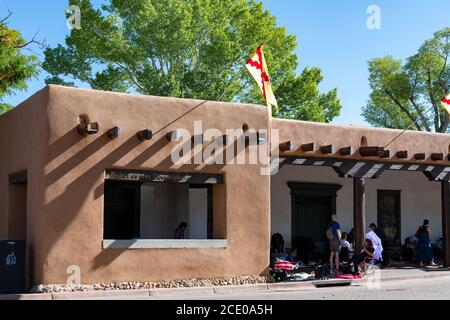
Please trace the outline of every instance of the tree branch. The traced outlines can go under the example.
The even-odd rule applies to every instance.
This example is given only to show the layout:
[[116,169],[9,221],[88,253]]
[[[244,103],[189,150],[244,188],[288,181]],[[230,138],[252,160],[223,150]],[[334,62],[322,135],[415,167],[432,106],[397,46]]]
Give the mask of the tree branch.
[[134,70],[130,71],[127,67],[117,62],[115,63],[128,74],[132,83],[138,87],[143,93],[148,93],[144,86],[141,85],[135,75],[133,74]]
[[1,20],[0,19],[0,23],[4,23],[5,22],[11,17],[13,13],[9,10],[8,11],[8,15],[4,18]]
[[33,43],[36,44],[41,48],[45,47],[45,43],[43,40],[42,42],[36,39],[38,34],[40,30],[38,30],[33,36],[31,40],[22,45],[16,46],[14,47],[17,49],[21,49],[26,47]]
[[431,129],[428,124],[428,121],[421,110],[420,109],[416,102],[414,100],[413,96],[411,96],[410,95],[409,100],[414,107],[421,120],[422,123],[426,130],[426,131],[431,132]]
[[391,93],[388,89],[385,89],[386,94],[390,97],[390,98],[401,110],[401,111],[405,113],[410,120],[416,127],[418,131],[423,131],[423,130],[417,122],[416,120],[406,107],[403,106]]
[[435,128],[436,132],[441,132],[441,126],[439,113],[439,109],[435,102],[433,97],[432,90],[431,73],[429,69],[428,72],[428,77],[427,81],[428,83],[428,87],[427,89],[429,98],[434,110],[435,114],[435,121],[434,119],[435,124]]

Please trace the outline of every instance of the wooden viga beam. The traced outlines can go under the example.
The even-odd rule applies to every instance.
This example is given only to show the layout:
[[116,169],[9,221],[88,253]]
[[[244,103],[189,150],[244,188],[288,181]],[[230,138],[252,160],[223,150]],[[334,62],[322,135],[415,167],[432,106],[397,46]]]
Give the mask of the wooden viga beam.
[[287,141],[283,143],[280,143],[279,147],[279,151],[282,152],[286,152],[293,151],[294,147],[294,145],[292,141]]
[[122,129],[118,127],[115,127],[111,129],[107,132],[108,137],[111,139],[115,139],[121,136],[123,133]]
[[420,161],[426,160],[426,154],[424,153],[417,153],[416,155],[415,153],[414,159]]
[[305,144],[301,145],[301,151],[306,152],[313,152],[315,148],[315,144],[313,143],[307,143],[309,144]]
[[396,153],[396,157],[400,159],[407,159],[408,157],[408,151],[399,151]]
[[384,149],[383,147],[373,146],[368,146],[364,147],[359,148],[359,152],[362,157],[381,157],[384,153]]
[[351,156],[353,152],[352,147],[346,147],[339,149],[339,151],[338,151],[341,156]]
[[442,153],[432,153],[431,155],[431,159],[434,161],[443,161],[444,159],[444,154]]
[[322,154],[334,154],[336,151],[335,147],[332,145],[325,145],[327,146],[322,146],[320,149]]
[[140,131],[137,134],[138,139],[142,141],[148,141],[152,139],[153,137],[153,132],[151,130],[147,129]]

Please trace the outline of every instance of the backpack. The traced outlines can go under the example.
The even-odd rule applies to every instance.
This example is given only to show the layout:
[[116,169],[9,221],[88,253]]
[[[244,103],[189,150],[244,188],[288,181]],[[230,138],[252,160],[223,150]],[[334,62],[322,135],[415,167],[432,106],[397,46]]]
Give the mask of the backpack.
[[330,239],[330,241],[334,239],[333,229],[333,225],[330,225],[326,232],[326,236],[329,241]]

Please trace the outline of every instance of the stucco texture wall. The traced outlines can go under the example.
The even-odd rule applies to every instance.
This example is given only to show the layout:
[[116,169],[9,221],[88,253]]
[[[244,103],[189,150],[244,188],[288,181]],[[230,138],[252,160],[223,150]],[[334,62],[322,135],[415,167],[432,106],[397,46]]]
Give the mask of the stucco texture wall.
[[[417,163],[413,156],[418,153],[426,153],[426,161],[420,161],[420,163],[424,163],[448,165],[449,163],[446,155],[450,153],[450,136],[446,134],[412,131],[408,131],[398,137],[402,130],[385,129],[369,127],[359,126],[338,125],[289,120],[275,119],[273,122],[273,128],[279,130],[281,142],[291,140],[294,145],[294,150],[282,154],[286,156],[324,156],[320,151],[320,147],[329,145],[333,145],[337,151],[333,154],[326,154],[327,157],[354,159],[361,159],[359,152],[363,136],[368,146],[388,147],[386,149],[391,151],[391,157],[382,160],[386,162],[407,163]],[[347,147],[352,147],[352,156],[341,156],[338,152],[338,149]],[[311,152],[303,152],[301,149],[301,144],[315,143],[315,149]],[[431,153],[445,153],[444,161],[431,161]],[[400,151],[408,151],[408,158],[404,159],[397,158],[395,154]],[[364,160],[380,160],[380,157],[365,157]],[[397,137],[395,141],[388,146],[387,145]]]
[[[15,108],[0,117],[0,144],[1,148],[0,161],[0,240],[27,240],[28,268],[33,269],[42,264],[42,251],[35,244],[46,235],[42,233],[40,214],[42,210],[44,181],[42,169],[44,165],[44,160],[46,145],[48,138],[48,123],[46,115],[49,89],[45,88],[34,95]],[[28,185],[14,186],[9,186],[9,175],[19,172],[28,170]],[[22,217],[17,217],[21,210],[26,209],[26,214]],[[33,282],[33,278],[29,278],[29,282]],[[26,203],[17,203],[22,200]]]
[[[46,235],[36,241],[35,245],[42,254],[42,265],[35,268],[35,283],[53,284],[66,282],[68,275],[66,271],[70,265],[80,266],[82,283],[92,283],[118,281],[147,281],[263,274],[267,271],[269,246],[269,177],[260,175],[260,165],[224,165],[206,166],[186,165],[179,168],[173,168],[170,156],[173,146],[166,141],[166,134],[175,129],[184,128],[193,131],[193,121],[203,121],[203,129],[216,128],[220,130],[241,128],[244,122],[254,129],[263,128],[267,122],[265,108],[249,105],[238,105],[208,102],[197,108],[201,101],[120,94],[52,86],[48,88],[49,99],[47,114],[50,126],[47,147],[42,152],[45,156],[45,165],[41,168],[43,177],[44,203],[40,216],[41,233]],[[120,168],[168,171],[223,173],[226,184],[214,187],[215,234],[228,239],[228,249],[188,249],[102,250],[103,230],[103,197],[104,171],[108,168]],[[76,133],[79,115],[88,115],[91,121],[100,123],[100,134],[83,138]],[[136,132],[149,128],[156,134],[151,141],[141,142],[136,137]],[[118,125],[125,133],[120,138],[110,141],[105,132]]]
[[[429,219],[432,227],[433,233],[432,241],[436,242],[442,235],[442,222],[440,184],[428,180],[422,172],[392,171],[385,171],[379,179],[370,180],[366,181],[366,223],[368,228],[370,223],[377,223],[377,190],[392,190],[401,191],[401,241],[413,234],[424,219]],[[271,187],[272,193],[271,205],[272,209],[271,222],[272,233],[281,233],[289,243],[291,239],[291,196],[287,182],[307,182],[343,185],[337,194],[336,210],[338,215],[338,219],[344,231],[349,232],[353,226],[353,179],[340,178],[333,169],[328,167],[290,166],[284,166],[276,176],[272,177]]]

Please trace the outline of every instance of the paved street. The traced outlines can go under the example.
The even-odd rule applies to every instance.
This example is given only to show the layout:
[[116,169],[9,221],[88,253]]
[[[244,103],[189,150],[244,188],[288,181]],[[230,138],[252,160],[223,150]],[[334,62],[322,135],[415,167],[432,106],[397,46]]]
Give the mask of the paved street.
[[411,299],[418,300],[446,300],[450,299],[450,276],[445,278],[395,281],[381,283],[381,288],[373,289],[368,288],[366,284],[354,285],[348,287],[320,288],[308,287],[293,290],[287,289],[273,290],[269,292],[233,292],[217,294],[199,295],[173,295],[162,297],[142,297],[139,299],[154,300],[163,300],[167,299],[174,300],[381,300],[397,300],[407,300]]
[[12,295],[0,296],[0,300],[4,299],[11,300],[23,299],[28,300],[52,300],[81,299],[90,300],[97,299],[112,300],[116,299],[133,300],[259,300],[343,300],[402,299],[428,299],[437,300],[441,299],[450,300],[450,270],[434,267],[423,268],[405,267],[399,268],[389,268],[375,272],[375,278],[368,282],[364,281],[354,281],[351,286],[343,287],[337,287],[315,288],[311,282],[279,284],[215,287],[171,289],[163,289],[93,292]]

